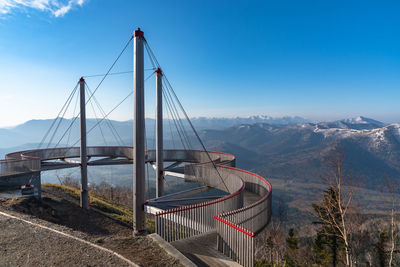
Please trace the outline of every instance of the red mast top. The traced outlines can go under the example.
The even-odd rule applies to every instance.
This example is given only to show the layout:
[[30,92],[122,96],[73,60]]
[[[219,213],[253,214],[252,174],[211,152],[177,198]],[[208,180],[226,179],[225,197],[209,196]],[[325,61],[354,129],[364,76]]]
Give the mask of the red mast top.
[[132,36],[137,37],[144,37],[144,32],[139,29],[141,28],[138,28],[138,29],[134,31],[134,35]]
[[81,77],[79,81],[82,82],[84,82],[85,81],[83,77]]
[[157,68],[157,70],[155,71],[157,74],[161,74],[162,75],[163,74],[161,68]]

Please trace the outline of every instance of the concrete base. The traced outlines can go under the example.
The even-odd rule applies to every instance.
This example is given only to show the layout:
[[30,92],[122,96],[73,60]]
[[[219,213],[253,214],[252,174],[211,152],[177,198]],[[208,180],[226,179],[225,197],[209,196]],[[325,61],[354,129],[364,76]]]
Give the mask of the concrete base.
[[139,231],[135,230],[133,232],[133,236],[146,236],[148,234],[147,230],[143,230]]

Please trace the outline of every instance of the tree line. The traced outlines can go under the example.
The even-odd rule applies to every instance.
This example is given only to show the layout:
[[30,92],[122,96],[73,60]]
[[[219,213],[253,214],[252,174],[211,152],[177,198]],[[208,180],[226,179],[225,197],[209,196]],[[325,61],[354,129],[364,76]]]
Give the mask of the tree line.
[[273,221],[263,232],[257,240],[257,257],[256,266],[283,267],[290,266],[346,266],[350,267],[357,266],[400,266],[399,233],[397,218],[398,194],[398,187],[394,180],[386,178],[381,189],[383,201],[390,202],[390,209],[386,211],[386,215],[379,219],[367,215],[364,209],[354,200],[357,190],[361,186],[359,177],[355,177],[346,171],[343,164],[345,154],[342,149],[336,147],[323,157],[327,168],[321,178],[326,187],[319,202],[311,204],[313,219],[311,228],[313,233],[300,238],[297,229],[292,228],[286,229],[282,225],[281,213],[278,207],[278,214],[275,214]]

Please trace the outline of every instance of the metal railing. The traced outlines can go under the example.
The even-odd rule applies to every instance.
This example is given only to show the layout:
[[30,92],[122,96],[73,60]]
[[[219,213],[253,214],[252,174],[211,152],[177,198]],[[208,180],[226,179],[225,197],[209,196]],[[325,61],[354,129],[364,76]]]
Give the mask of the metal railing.
[[30,158],[32,159],[24,160],[20,159],[10,160],[0,160],[0,177],[3,176],[11,176],[26,173],[35,172],[40,171],[40,159],[36,158]]
[[[214,230],[216,229],[216,222],[213,218],[214,215],[237,209],[243,206],[243,195],[245,187],[245,183],[237,176],[233,176],[229,173],[226,173],[224,168],[213,166],[217,163],[231,165],[235,165],[235,160],[234,156],[227,154],[215,152],[195,151],[191,151],[190,159],[195,163],[184,165],[184,174],[185,180],[198,183],[228,192],[230,195],[218,199],[197,204],[184,206],[180,208],[168,209],[155,214],[156,226],[156,232],[167,241],[171,242]],[[211,158],[213,163],[209,162]]]
[[[228,154],[220,154],[213,152],[213,163],[201,161],[204,157],[199,158],[193,157],[196,162],[185,166],[184,173],[186,180],[199,183],[228,192],[230,195],[213,201],[166,210],[156,213],[156,232],[169,242],[190,237],[213,230],[217,230],[217,247],[219,251],[244,266],[253,266],[255,245],[254,237],[268,224],[271,218],[272,187],[263,177],[253,173],[232,167],[235,163],[234,157]],[[258,200],[244,207],[243,202],[244,189],[258,196]],[[219,154],[219,159],[214,157]]]
[[[40,171],[41,161],[55,160],[80,157],[80,147],[70,147],[68,148],[60,148],[38,149],[14,152],[6,155],[5,160],[0,160],[0,176],[26,173],[34,171]],[[134,148],[125,146],[94,146],[90,147],[87,147],[87,155],[90,157],[112,157],[125,158],[132,161],[133,149]],[[206,153],[203,151],[190,150],[192,151],[182,150],[165,150],[164,155],[165,161],[205,162],[208,158]],[[150,150],[146,151],[146,161],[155,161],[155,150]],[[218,153],[210,153],[212,160],[218,161],[220,157]]]
[[222,198],[194,205],[190,205],[179,208],[166,210],[155,214],[156,228],[156,233],[169,242],[171,242],[214,230],[216,226],[216,222],[213,218],[213,216],[222,212],[235,209],[242,206],[243,200],[244,182],[237,192]]
[[214,216],[217,221],[217,231],[218,235],[217,242],[217,247],[219,251],[244,266],[254,266],[254,238],[270,221],[272,213],[271,205],[272,199],[272,189],[270,184],[262,177],[256,174],[242,170],[224,166],[229,169],[244,180],[246,184],[246,190],[262,197],[255,202],[242,208]]

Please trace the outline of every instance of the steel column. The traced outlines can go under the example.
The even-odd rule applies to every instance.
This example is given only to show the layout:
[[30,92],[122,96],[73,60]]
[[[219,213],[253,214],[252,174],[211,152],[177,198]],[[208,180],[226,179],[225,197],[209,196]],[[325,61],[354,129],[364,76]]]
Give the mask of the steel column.
[[145,214],[144,210],[145,196],[145,120],[144,97],[144,34],[139,28],[134,33],[134,75],[133,79],[134,87],[134,109],[133,138],[133,216],[133,224],[134,234],[140,234],[145,232]]
[[81,77],[79,82],[80,84],[80,138],[81,146],[80,144],[81,176],[81,187],[80,206],[85,209],[89,208],[88,184],[87,169],[87,151],[86,128],[86,110],[85,105],[86,107],[85,92],[85,81],[83,77]]
[[156,71],[156,112],[157,116],[156,117],[156,198],[161,197],[164,193],[164,179],[163,156],[163,117],[162,94],[162,71],[159,67]]

